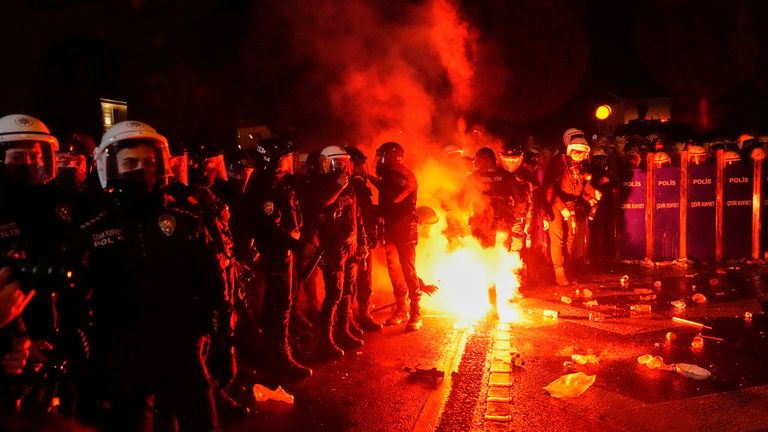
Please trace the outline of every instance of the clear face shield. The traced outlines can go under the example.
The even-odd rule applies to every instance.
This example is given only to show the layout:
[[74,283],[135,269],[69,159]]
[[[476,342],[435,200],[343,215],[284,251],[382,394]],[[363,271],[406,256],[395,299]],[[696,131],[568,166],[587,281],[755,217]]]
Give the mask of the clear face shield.
[[328,158],[327,163],[327,172],[330,173],[351,175],[352,171],[351,166],[351,159],[347,156],[345,157],[334,157]]
[[203,176],[208,182],[211,186],[216,179],[227,181],[228,177],[223,154],[207,158],[203,162]]
[[170,174],[170,163],[160,143],[154,140],[142,139],[120,141],[107,148],[107,183],[109,187],[128,192],[147,192],[158,186],[166,185]]
[[233,184],[237,190],[241,193],[245,192],[249,180],[254,170],[254,169],[241,163],[236,162],[228,164],[227,173],[229,182]]
[[500,157],[501,164],[504,169],[510,172],[515,172],[522,164],[523,158],[522,154],[516,155],[506,155],[502,154]]
[[18,185],[30,186],[42,184],[56,176],[57,168],[55,158],[50,143],[43,141],[17,141],[6,143],[0,150],[2,154],[2,164],[3,174],[8,182]]
[[88,171],[88,166],[86,157],[83,153],[69,152],[57,152],[57,161],[58,173],[57,177],[66,183],[70,183],[74,186],[78,186],[85,182]]
[[695,166],[700,166],[705,164],[706,163],[707,155],[704,153],[689,153],[689,164]]
[[293,174],[294,166],[294,155],[292,152],[281,157],[277,163],[276,172],[275,172],[277,176],[281,176],[287,174]]
[[589,156],[589,152],[575,149],[569,153],[569,157],[575,162],[584,162]]
[[367,160],[359,160],[352,163],[352,175],[364,178],[366,178],[369,176],[369,172]]
[[188,153],[186,152],[182,155],[172,156],[169,161],[170,169],[173,176],[177,181],[186,185],[190,184],[189,183],[188,166]]

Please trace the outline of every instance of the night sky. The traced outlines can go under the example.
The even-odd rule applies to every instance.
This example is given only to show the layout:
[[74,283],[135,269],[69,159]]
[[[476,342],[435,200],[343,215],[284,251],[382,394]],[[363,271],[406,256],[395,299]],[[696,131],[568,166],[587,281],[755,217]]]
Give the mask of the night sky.
[[[201,136],[228,136],[240,123],[268,123],[274,130],[291,130],[306,142],[338,139],[350,122],[338,109],[329,109],[336,65],[357,60],[342,53],[333,62],[320,59],[306,38],[314,31],[331,32],[336,41],[359,36],[349,24],[354,14],[313,14],[314,1],[64,1],[5,1],[0,8],[0,34],[5,48],[0,107],[2,114],[25,112],[42,118],[57,134],[78,129],[100,134],[98,97],[128,100],[130,118],[146,120],[178,143]],[[459,8],[476,35],[475,76],[481,82],[465,115],[471,121],[499,134],[513,131],[552,140],[568,127],[592,128],[594,106],[626,98],[672,96],[674,119],[691,123],[698,132],[706,134],[764,131],[768,110],[768,2],[758,1],[653,1],[647,2],[581,1],[466,1]],[[399,29],[424,2],[398,1],[363,3],[381,27],[371,41],[387,39],[389,25]],[[706,101],[710,123],[705,127],[700,123],[702,101]],[[445,83],[428,88],[445,89]]]

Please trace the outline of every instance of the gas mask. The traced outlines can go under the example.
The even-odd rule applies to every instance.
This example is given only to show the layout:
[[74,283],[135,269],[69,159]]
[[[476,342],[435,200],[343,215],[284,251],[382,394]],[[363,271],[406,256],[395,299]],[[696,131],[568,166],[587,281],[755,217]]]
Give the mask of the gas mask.
[[4,176],[7,180],[9,184],[16,186],[33,186],[42,184],[46,180],[45,169],[43,166],[23,164],[4,164],[3,167]]
[[60,183],[64,187],[69,190],[78,190],[82,185],[85,181],[86,177],[86,172],[77,168],[73,167],[62,167],[58,169],[57,179]]
[[118,191],[130,194],[142,194],[150,192],[154,188],[155,180],[156,180],[154,174],[149,172],[143,168],[134,170],[123,173],[113,181],[114,186]]

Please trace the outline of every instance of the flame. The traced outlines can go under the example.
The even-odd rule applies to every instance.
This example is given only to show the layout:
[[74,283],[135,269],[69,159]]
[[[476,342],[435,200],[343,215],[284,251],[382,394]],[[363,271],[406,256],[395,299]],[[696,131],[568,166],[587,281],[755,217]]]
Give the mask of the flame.
[[[466,169],[461,166],[449,165],[444,161],[430,159],[416,169],[416,175],[420,182],[419,204],[431,206],[438,214],[440,221],[432,226],[421,225],[419,243],[417,249],[417,270],[424,281],[438,286],[439,290],[434,297],[423,296],[424,306],[428,309],[456,316],[460,324],[472,324],[490,311],[488,288],[495,285],[499,317],[502,322],[516,321],[519,315],[510,302],[519,296],[520,279],[519,273],[524,265],[518,253],[509,251],[505,245],[507,239],[505,234],[497,233],[495,247],[485,248],[469,234],[466,224],[469,215],[466,209],[459,208],[456,198],[467,174]],[[449,217],[460,224],[461,231],[449,229]]]
[[488,289],[492,286],[496,286],[497,306],[500,322],[510,322],[518,319],[517,310],[510,304],[519,294],[519,272],[523,265],[518,252],[508,251],[504,244],[506,237],[503,233],[497,233],[496,245],[491,248],[484,248],[472,237],[461,238],[459,245],[451,250],[447,236],[430,233],[429,237],[421,239],[417,252],[417,264],[420,275],[427,283],[433,283],[439,287],[438,293],[433,297],[424,297],[424,306],[429,309],[456,316],[460,324],[470,324],[479,320],[490,311]]
[[[422,3],[392,6],[385,2],[325,2],[309,7],[299,2],[291,2],[289,18],[299,30],[296,34],[296,49],[311,56],[316,72],[308,78],[306,92],[311,93],[316,86],[329,89],[328,105],[321,108],[344,120],[346,139],[370,155],[385,141],[399,141],[406,150],[406,164],[413,169],[419,181],[419,205],[431,206],[439,214],[440,222],[432,226],[421,226],[416,267],[421,278],[440,287],[434,297],[424,297],[425,308],[455,315],[463,323],[473,322],[489,311],[488,286],[496,285],[500,319],[515,319],[507,301],[513,298],[519,287],[518,271],[522,266],[519,255],[506,250],[501,238],[493,248],[484,249],[469,234],[456,241],[458,233],[447,231],[450,221],[462,221],[465,226],[469,215],[458,206],[457,195],[468,173],[462,160],[441,160],[442,147],[448,144],[460,144],[467,153],[483,146],[498,147],[498,139],[484,132],[481,126],[470,124],[465,119],[487,101],[478,99],[478,90],[492,81],[482,79],[475,74],[480,45],[478,33],[462,14],[456,0],[431,0]],[[392,293],[385,265],[379,260],[374,271],[376,291]]]

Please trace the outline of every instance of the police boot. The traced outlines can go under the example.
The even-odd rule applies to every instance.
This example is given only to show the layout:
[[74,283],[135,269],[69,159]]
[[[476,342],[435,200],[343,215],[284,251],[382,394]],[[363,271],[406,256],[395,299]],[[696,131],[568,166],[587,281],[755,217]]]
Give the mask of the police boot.
[[566,276],[564,267],[560,266],[558,266],[554,268],[555,274],[555,280],[557,285],[562,286],[568,286],[570,283]]
[[273,372],[288,381],[296,381],[305,379],[311,377],[313,373],[312,369],[306,367],[298,363],[294,358],[288,341],[279,342],[274,349],[271,361]]
[[350,304],[350,296],[343,296],[338,306],[337,311],[338,317],[337,324],[334,330],[334,339],[338,346],[346,350],[360,349],[364,344],[363,340],[355,336],[350,330],[352,318],[352,314]]
[[344,351],[336,345],[333,335],[334,321],[334,317],[336,310],[336,305],[326,299],[323,303],[320,313],[320,332],[318,340],[318,354],[320,358],[331,360],[339,359],[344,356]]
[[386,320],[386,326],[393,326],[398,325],[410,318],[406,309],[406,305],[405,298],[398,298],[395,306],[395,310],[391,317]]
[[368,310],[367,304],[365,305],[359,305],[359,309],[358,320],[360,326],[363,331],[367,333],[379,331],[383,328],[383,325],[375,320],[372,316]]
[[419,301],[411,301],[410,310],[410,317],[406,325],[406,332],[417,331],[422,328],[422,321],[421,319]]
[[349,333],[358,339],[362,339],[364,335],[364,332],[361,327],[358,323],[351,311],[351,305],[350,308],[350,315],[349,319],[348,326]]

